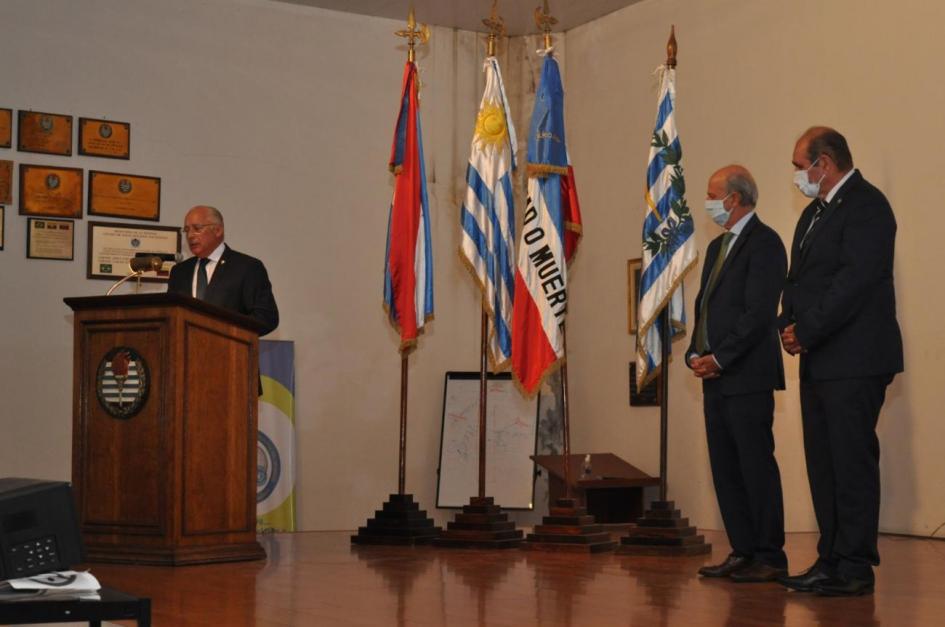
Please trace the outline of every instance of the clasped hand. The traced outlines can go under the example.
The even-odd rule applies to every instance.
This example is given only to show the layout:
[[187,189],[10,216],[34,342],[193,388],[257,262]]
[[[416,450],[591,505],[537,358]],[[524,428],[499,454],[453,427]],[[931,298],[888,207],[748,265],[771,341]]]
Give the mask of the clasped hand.
[[783,347],[785,351],[792,355],[796,355],[806,351],[806,349],[802,347],[796,335],[796,324],[790,324],[782,330],[780,336]]
[[689,359],[689,364],[697,378],[706,379],[710,379],[719,377],[721,373],[721,369],[711,353],[703,356],[694,356]]

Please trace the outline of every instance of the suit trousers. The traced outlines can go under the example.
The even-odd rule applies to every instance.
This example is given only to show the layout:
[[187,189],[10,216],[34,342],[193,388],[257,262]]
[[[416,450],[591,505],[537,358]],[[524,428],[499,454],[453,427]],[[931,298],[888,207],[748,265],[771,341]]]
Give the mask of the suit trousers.
[[714,484],[721,514],[733,553],[778,568],[786,568],[787,560],[784,550],[784,521],[782,489],[779,470],[774,454],[775,444],[772,430],[774,406],[774,391],[727,396],[704,385],[704,407],[708,448]]
[[800,394],[806,462],[814,509],[820,532],[818,552],[821,561],[842,575],[862,579],[873,580],[872,565],[880,564],[877,544],[880,497],[879,442],[875,430],[887,387],[893,376],[885,376],[823,381],[802,381]]

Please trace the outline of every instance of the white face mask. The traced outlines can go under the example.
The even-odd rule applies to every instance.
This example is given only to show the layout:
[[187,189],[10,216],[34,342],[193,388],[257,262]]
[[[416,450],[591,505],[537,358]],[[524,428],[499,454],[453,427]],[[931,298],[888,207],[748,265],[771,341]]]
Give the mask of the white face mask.
[[723,199],[706,199],[705,204],[705,209],[713,221],[720,226],[724,227],[728,222],[731,216],[731,212],[725,209],[724,202],[731,194],[727,194]]
[[806,169],[794,171],[794,183],[801,193],[808,198],[815,198],[819,195],[821,184],[825,176],[825,172],[817,182],[811,182],[809,176],[810,171],[819,160],[819,157]]

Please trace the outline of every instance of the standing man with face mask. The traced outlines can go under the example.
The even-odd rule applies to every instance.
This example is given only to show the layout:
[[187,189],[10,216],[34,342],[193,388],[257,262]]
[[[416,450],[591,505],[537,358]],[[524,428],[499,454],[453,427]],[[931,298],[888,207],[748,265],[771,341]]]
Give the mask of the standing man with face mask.
[[754,179],[745,167],[733,165],[718,170],[709,178],[705,208],[713,220],[727,232],[713,240],[708,246],[695,308],[695,332],[687,353],[687,363],[703,384],[704,408],[710,463],[719,506],[732,551],[724,563],[699,569],[700,576],[723,577],[742,583],[774,581],[787,574],[787,560],[783,550],[784,538],[783,504],[780,474],[774,454],[773,422],[775,389],[784,389],[784,372],[777,327],[777,308],[788,264],[784,245],[775,231],[761,222],[755,211],[758,193]]
[[813,503],[820,532],[817,562],[800,575],[780,579],[788,588],[828,595],[855,595],[872,593],[874,582],[873,566],[879,563],[877,544],[880,493],[879,444],[875,429],[888,385],[903,368],[902,342],[896,315],[893,269],[896,222],[887,198],[856,171],[846,139],[832,128],[813,127],[800,136],[794,148],[795,185],[813,201],[804,210],[796,227],[779,323],[783,348],[792,355],[800,355],[800,393],[806,462]]
[[168,292],[184,294],[253,318],[263,324],[265,328],[261,335],[268,334],[278,326],[279,314],[266,269],[259,260],[229,248],[224,242],[224,225],[222,213],[214,207],[200,205],[188,210],[183,230],[193,257],[173,267],[169,276]]

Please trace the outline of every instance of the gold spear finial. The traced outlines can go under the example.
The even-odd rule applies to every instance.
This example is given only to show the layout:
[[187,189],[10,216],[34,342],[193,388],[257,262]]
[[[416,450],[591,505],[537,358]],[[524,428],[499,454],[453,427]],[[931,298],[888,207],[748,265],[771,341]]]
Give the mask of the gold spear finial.
[[415,62],[415,45],[418,40],[422,44],[426,44],[430,37],[430,30],[427,24],[417,24],[413,4],[411,3],[408,13],[407,24],[407,29],[396,31],[395,35],[408,39],[408,62]]
[[504,35],[506,31],[504,21],[497,11],[498,0],[493,0],[491,13],[490,17],[482,20],[482,22],[489,30],[487,49],[487,55],[490,57],[495,56],[496,50],[496,42],[497,38]]
[[672,69],[676,67],[677,63],[676,57],[677,51],[677,44],[674,29],[674,25],[671,25],[671,31],[667,46],[667,56],[666,67]]
[[547,49],[552,46],[551,29],[559,21],[551,15],[548,0],[543,0],[543,6],[535,8],[535,22],[544,34],[544,47]]

